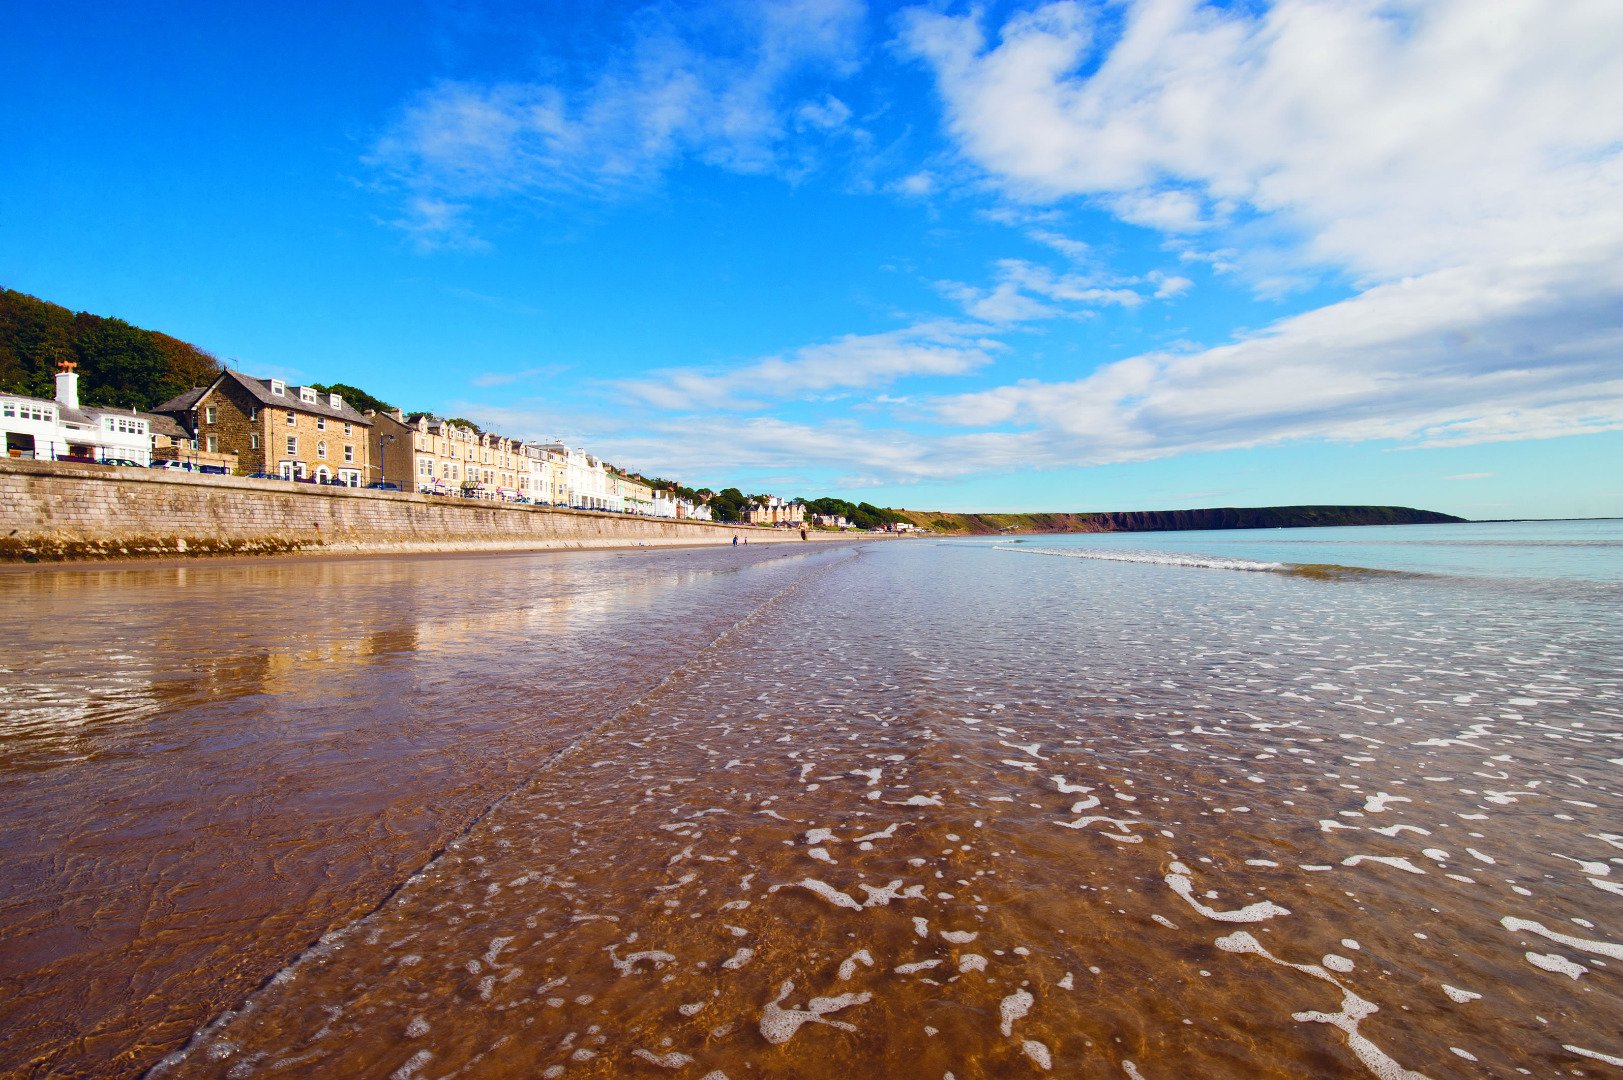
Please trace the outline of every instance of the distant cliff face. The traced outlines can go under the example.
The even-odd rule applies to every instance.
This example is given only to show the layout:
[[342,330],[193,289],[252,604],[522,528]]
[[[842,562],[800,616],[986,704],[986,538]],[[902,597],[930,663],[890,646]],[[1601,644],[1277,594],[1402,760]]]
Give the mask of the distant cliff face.
[[974,514],[904,510],[905,516],[921,527],[940,532],[979,535],[1003,533],[1118,532],[1174,531],[1378,525],[1457,523],[1466,520],[1450,515],[1405,507],[1328,505],[1245,508],[1230,507],[1180,510],[1083,513]]

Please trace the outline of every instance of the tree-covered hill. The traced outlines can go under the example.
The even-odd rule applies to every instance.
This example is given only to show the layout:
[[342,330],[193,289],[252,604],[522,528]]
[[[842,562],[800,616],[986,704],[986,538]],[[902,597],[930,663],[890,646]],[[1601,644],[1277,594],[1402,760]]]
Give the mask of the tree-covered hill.
[[138,328],[122,320],[78,312],[10,289],[0,289],[0,390],[46,399],[54,397],[54,377],[60,360],[76,361],[80,378],[80,400],[85,405],[149,409],[191,388],[213,381],[222,366],[210,353],[162,333]]

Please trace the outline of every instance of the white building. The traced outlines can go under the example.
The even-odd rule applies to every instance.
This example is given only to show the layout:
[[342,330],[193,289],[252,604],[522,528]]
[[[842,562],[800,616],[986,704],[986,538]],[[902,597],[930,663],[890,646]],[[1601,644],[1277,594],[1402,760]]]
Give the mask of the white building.
[[653,517],[674,519],[678,517],[677,500],[674,492],[667,490],[654,490],[652,496],[648,514]]
[[564,458],[545,445],[527,442],[523,448],[527,477],[527,493],[533,502],[540,505],[569,505],[567,485],[567,466]]
[[56,377],[56,400],[48,401],[18,395],[0,394],[0,432],[4,435],[6,452],[9,457],[43,460],[73,460],[149,466],[151,459],[151,438],[148,421],[131,411],[102,408],[80,408],[77,375],[72,362],[64,361]]
[[541,454],[529,460],[541,463],[533,467],[537,472],[547,469],[555,471],[551,482],[555,497],[545,500],[556,505],[587,509],[607,510],[611,508],[611,487],[607,469],[603,462],[581,449],[569,449],[561,441],[537,445]]

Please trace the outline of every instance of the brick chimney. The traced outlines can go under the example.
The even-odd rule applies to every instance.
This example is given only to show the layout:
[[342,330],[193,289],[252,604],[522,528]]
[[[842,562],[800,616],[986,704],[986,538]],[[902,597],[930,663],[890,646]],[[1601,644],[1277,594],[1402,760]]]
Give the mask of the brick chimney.
[[79,409],[78,376],[76,370],[76,362],[63,360],[58,363],[58,372],[55,376],[55,401],[63,408],[75,410]]

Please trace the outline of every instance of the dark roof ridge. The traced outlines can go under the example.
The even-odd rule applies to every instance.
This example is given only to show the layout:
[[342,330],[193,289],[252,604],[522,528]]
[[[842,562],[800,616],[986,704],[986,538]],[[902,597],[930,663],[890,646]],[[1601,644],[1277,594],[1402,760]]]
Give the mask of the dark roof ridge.
[[372,426],[373,422],[346,402],[341,408],[333,408],[328,402],[328,396],[318,393],[316,402],[307,402],[289,391],[300,389],[297,385],[284,383],[284,395],[278,396],[271,392],[270,383],[277,380],[261,379],[227,368],[220,376],[232,378],[264,405],[330,417],[365,426]]

